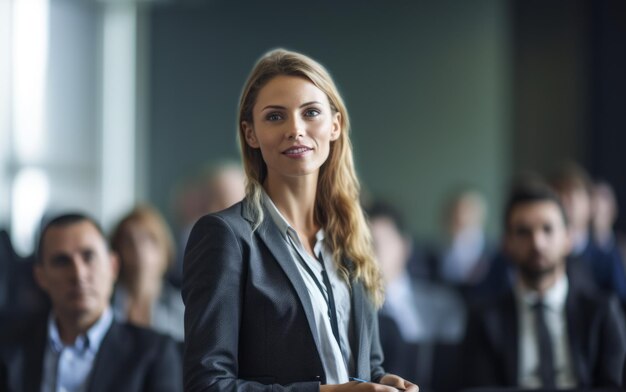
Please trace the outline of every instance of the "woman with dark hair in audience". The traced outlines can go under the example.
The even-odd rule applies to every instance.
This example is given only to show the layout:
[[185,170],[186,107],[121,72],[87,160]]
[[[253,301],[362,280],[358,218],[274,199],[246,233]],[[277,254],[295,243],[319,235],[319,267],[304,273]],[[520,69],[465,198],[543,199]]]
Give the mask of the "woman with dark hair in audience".
[[184,328],[183,324],[184,308],[179,292],[163,278],[174,259],[174,248],[172,236],[164,220],[158,211],[148,205],[140,205],[131,211],[118,223],[111,236],[111,248],[119,255],[121,266],[120,274],[113,298],[113,306],[116,317],[141,326],[148,326],[160,332],[168,334],[177,340],[182,341],[184,337]]
[[247,180],[246,199],[227,210],[201,218],[192,231],[184,258],[183,297],[186,305],[184,370],[185,390],[190,391],[395,391],[399,389],[416,392],[417,386],[383,370],[375,308],[382,303],[382,283],[372,248],[370,235],[359,201],[359,186],[354,169],[349,134],[350,129],[347,110],[329,74],[321,65],[304,55],[277,49],[262,57],[254,68],[243,90],[239,110],[239,138]]

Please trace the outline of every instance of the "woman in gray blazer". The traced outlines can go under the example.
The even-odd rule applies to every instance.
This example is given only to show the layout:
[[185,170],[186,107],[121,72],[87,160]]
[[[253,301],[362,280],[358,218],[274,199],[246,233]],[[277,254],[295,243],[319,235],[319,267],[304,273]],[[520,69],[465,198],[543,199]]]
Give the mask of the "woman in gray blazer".
[[246,195],[243,201],[224,211],[206,216],[198,221],[189,237],[184,260],[183,297],[186,306],[185,324],[184,380],[186,391],[419,391],[417,386],[397,376],[384,373],[375,310],[383,301],[380,275],[373,254],[370,236],[359,202],[359,185],[355,173],[349,136],[350,127],[347,110],[328,72],[318,63],[302,54],[275,49],[263,56],[255,66],[243,90],[239,111],[239,138],[247,180]]

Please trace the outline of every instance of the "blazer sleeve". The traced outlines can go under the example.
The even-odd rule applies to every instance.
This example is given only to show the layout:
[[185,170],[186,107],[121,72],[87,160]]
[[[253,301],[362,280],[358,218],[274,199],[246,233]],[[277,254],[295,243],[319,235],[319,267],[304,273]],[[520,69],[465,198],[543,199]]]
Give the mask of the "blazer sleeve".
[[371,380],[378,381],[385,375],[385,371],[382,366],[384,358],[382,347],[380,341],[379,322],[376,313],[372,310],[373,315],[372,318],[372,332],[370,353],[371,375]]
[[238,364],[239,336],[247,266],[251,260],[246,260],[241,240],[227,221],[223,217],[216,215],[208,215],[199,220],[192,230],[184,256],[182,293],[185,306],[185,339],[183,367],[184,390],[189,392],[204,391],[240,391],[244,392],[279,391],[319,391],[319,382],[306,382],[287,385],[267,385],[238,378]]

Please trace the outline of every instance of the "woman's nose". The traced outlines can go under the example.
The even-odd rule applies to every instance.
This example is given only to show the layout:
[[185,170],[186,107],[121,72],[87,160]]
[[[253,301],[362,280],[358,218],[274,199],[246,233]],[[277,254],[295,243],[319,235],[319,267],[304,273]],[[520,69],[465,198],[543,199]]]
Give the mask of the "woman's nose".
[[294,116],[292,121],[289,124],[287,130],[287,135],[288,139],[294,139],[294,140],[302,136],[304,132],[304,126],[303,121],[296,116]]

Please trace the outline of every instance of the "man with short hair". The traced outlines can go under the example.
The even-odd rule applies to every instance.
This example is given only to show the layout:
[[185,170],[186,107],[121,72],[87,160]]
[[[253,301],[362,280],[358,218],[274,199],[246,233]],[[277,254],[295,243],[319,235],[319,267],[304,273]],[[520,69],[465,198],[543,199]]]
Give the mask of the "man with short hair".
[[623,308],[626,309],[626,275],[620,250],[615,242],[600,245],[596,242],[591,230],[592,214],[592,183],[586,171],[582,167],[571,164],[564,167],[552,177],[551,183],[563,206],[569,221],[569,229],[572,240],[572,250],[570,256],[574,262],[578,263],[588,269],[590,279],[599,289],[608,293],[614,293],[621,301]]
[[36,281],[50,298],[52,305],[51,314],[31,329],[23,331],[0,345],[0,390],[22,391],[182,391],[182,368],[180,355],[173,340],[150,330],[115,321],[109,303],[118,270],[117,258],[108,248],[102,231],[94,220],[82,214],[66,214],[51,220],[42,230],[37,251],[37,260],[34,270]]
[[616,388],[621,386],[626,347],[624,319],[616,299],[590,290],[575,277],[576,269],[566,267],[566,257],[572,248],[567,226],[567,220],[559,200],[546,186],[538,184],[526,184],[513,191],[505,211],[504,249],[516,270],[516,281],[513,288],[503,296],[470,313],[464,351],[464,386],[512,387],[553,389],[558,388]]
[[[408,232],[401,214],[393,206],[381,201],[375,201],[367,210],[375,253],[378,260],[385,285],[385,302],[379,313],[379,328],[382,348],[385,354],[385,367],[387,371],[400,374],[410,379],[420,380],[420,387],[429,390],[451,390],[457,380],[453,361],[457,356],[457,349],[462,339],[465,327],[466,311],[462,298],[452,289],[424,278],[419,279],[410,276],[408,269],[408,261],[415,250],[413,240]],[[437,366],[439,357],[446,362],[444,366]]]

